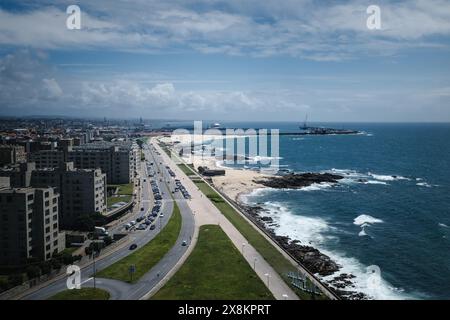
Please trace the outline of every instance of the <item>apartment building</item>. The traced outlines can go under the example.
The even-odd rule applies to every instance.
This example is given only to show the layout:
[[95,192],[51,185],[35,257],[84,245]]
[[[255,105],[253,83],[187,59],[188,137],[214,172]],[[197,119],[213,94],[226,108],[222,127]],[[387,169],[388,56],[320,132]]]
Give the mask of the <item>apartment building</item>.
[[126,184],[132,182],[137,167],[136,163],[138,159],[138,153],[136,150],[137,145],[135,146],[131,143],[122,144],[112,143],[100,142],[96,143],[86,144],[78,147],[74,147],[72,151],[68,153],[68,161],[74,162],[76,168],[100,168],[107,176],[108,184]]
[[65,244],[64,234],[59,232],[59,215],[58,199],[59,195],[55,193],[52,188],[44,188],[40,189],[30,188],[2,188],[0,192],[0,265],[21,265],[26,263],[29,258],[36,258],[40,260],[47,260],[51,258],[53,254],[64,250]]
[[36,164],[36,168],[40,169],[49,168],[57,168],[66,161],[67,157],[67,152],[59,150],[40,150],[29,155],[28,160],[29,162],[33,162]]
[[38,169],[61,167],[64,162],[73,162],[75,167],[81,169],[99,169],[106,174],[108,183],[111,184],[126,184],[133,181],[134,174],[138,167],[140,159],[137,144],[130,142],[96,142],[72,147],[68,147],[64,150],[39,151],[30,155],[28,160],[35,162]]
[[24,188],[30,186],[31,176],[32,171],[36,169],[35,163],[31,162],[27,163],[22,163],[10,165],[5,166],[0,168],[0,177],[8,177],[10,181],[10,186],[13,188]]
[[0,166],[24,162],[26,162],[26,154],[25,149],[23,146],[13,145],[0,145]]
[[99,169],[75,169],[72,162],[68,162],[58,168],[42,169],[33,171],[31,181],[32,187],[53,187],[60,195],[60,219],[62,228],[70,229],[81,215],[96,213],[104,214],[107,209],[106,195],[107,197],[107,184],[106,175]]

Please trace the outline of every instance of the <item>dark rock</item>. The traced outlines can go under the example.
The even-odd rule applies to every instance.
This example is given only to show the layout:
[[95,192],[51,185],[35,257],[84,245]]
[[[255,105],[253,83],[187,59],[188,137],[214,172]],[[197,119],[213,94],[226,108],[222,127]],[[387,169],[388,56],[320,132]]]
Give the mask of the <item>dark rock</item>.
[[309,186],[315,183],[337,183],[339,180],[344,178],[343,176],[329,173],[304,173],[300,174],[289,174],[282,176],[274,176],[263,178],[258,180],[254,180],[255,183],[261,184],[267,187],[280,189],[283,188],[301,188]]

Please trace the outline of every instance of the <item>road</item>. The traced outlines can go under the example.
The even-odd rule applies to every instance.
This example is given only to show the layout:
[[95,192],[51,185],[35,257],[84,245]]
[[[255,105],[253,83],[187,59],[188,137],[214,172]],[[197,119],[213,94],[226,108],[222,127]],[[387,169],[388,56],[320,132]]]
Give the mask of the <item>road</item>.
[[284,281],[272,267],[235,227],[214,205],[198,188],[192,180],[188,178],[169,156],[165,153],[157,143],[155,139],[152,139],[152,143],[161,154],[165,163],[168,164],[180,179],[192,197],[192,200],[188,202],[190,207],[196,218],[196,228],[202,225],[209,224],[219,224],[238,250],[240,250],[243,256],[259,277],[277,300],[298,300],[298,296],[294,292]]
[[[175,266],[189,249],[190,241],[193,237],[195,229],[195,221],[192,213],[184,198],[177,192],[172,200],[171,191],[174,187],[174,180],[162,165],[163,160],[146,145],[144,151],[147,159],[151,159],[158,168],[154,170],[157,183],[163,198],[160,212],[164,215],[156,224],[156,228],[153,230],[131,231],[129,236],[131,241],[104,257],[97,258],[95,264],[96,270],[100,271],[125,257],[134,251],[129,250],[129,243],[136,243],[139,248],[151,241],[168,222],[172,214],[174,200],[178,203],[182,219],[182,224],[180,234],[175,244],[161,260],[134,285],[117,280],[101,278],[96,278],[95,283],[96,287],[107,290],[113,300],[139,300],[160,283]],[[146,164],[141,169],[141,199],[137,214],[129,218],[130,221],[146,214],[150,211],[154,204]],[[62,277],[24,296],[23,299],[32,300],[39,300],[46,299],[67,288],[66,283],[66,277]],[[94,273],[93,264],[81,268],[81,279],[82,287],[94,287],[94,281],[92,277]],[[108,231],[112,233],[124,230],[123,224],[119,224]],[[189,246],[182,246],[182,241],[187,241]],[[139,210],[142,206],[144,210]]]

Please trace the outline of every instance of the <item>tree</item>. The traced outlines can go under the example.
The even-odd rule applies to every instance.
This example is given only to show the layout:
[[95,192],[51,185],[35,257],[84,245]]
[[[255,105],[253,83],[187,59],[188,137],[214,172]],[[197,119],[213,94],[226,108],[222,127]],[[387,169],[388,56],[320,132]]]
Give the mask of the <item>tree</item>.
[[21,274],[13,274],[8,276],[8,282],[10,287],[14,287],[22,284],[23,282],[23,275]]
[[103,239],[103,240],[105,244],[105,246],[109,246],[112,242],[112,240],[111,236],[105,236]]
[[63,253],[62,257],[62,261],[64,265],[70,265],[72,264],[74,260],[72,254],[70,253],[64,252],[66,253]]
[[91,247],[86,247],[85,250],[85,254],[89,256],[92,254],[93,250]]
[[39,265],[41,272],[41,274],[45,275],[46,274],[50,274],[50,273],[52,269],[51,262],[47,261],[45,261],[39,264]]
[[26,268],[26,272],[28,279],[33,279],[39,277],[41,274],[41,269],[36,265],[31,265]]

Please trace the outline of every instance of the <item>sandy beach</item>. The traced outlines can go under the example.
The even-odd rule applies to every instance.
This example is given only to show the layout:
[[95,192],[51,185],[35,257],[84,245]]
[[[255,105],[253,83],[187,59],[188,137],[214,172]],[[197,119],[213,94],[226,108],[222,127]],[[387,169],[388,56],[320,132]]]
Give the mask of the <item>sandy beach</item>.
[[260,188],[266,188],[262,185],[254,182],[255,179],[260,179],[268,176],[254,170],[236,169],[228,168],[218,165],[218,160],[213,157],[209,157],[193,156],[192,161],[196,169],[200,166],[205,166],[211,169],[225,169],[225,176],[216,176],[212,177],[212,181],[215,187],[229,198],[237,202],[241,202],[240,196],[250,193],[254,190]]

